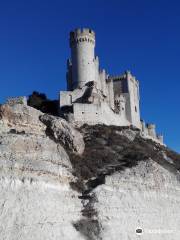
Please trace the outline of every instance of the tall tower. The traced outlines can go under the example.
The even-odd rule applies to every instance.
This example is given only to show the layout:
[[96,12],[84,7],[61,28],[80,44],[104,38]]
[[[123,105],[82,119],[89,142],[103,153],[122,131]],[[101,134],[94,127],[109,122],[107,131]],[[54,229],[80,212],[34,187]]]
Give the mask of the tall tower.
[[139,83],[135,78],[130,72],[131,71],[126,71],[125,76],[125,78],[127,82],[128,94],[126,94],[126,108],[127,118],[130,122],[130,123],[138,128],[142,127],[141,126],[140,117],[140,110],[139,103],[140,99],[139,92]]
[[91,30],[86,28],[81,29],[77,29],[71,32],[70,33],[70,39],[71,55],[71,59],[68,63],[68,68],[67,81],[69,85],[71,85],[72,90],[78,87],[83,87],[87,82],[96,80],[95,57],[94,53],[95,45],[95,35],[94,31]]

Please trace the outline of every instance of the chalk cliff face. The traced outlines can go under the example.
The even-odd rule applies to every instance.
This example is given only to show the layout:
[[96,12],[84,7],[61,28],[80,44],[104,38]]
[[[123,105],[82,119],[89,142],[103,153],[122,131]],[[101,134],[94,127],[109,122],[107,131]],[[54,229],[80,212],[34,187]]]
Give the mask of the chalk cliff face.
[[20,104],[12,106],[4,105],[0,106],[0,240],[53,240],[57,239],[66,240],[90,240],[101,239],[106,240],[113,239],[132,240],[136,239],[159,240],[179,240],[180,236],[180,212],[179,208],[180,204],[180,156],[172,151],[149,140],[142,138],[138,129],[109,126],[85,126],[76,129],[61,118],[45,115],[36,109]]

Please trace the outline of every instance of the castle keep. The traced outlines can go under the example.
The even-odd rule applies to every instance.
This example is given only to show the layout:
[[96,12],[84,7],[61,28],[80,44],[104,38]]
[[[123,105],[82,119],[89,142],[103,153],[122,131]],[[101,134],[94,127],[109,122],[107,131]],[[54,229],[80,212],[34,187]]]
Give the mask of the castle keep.
[[133,126],[141,130],[143,135],[148,138],[151,138],[159,142],[163,143],[163,136],[157,136],[154,124],[146,124],[140,120],[140,114],[139,103],[140,99],[139,92],[139,81],[128,71],[127,71],[120,75],[116,76],[111,76],[107,74],[105,70],[101,70],[99,64],[99,58],[95,54],[95,47],[96,41],[95,36],[95,32],[89,29],[86,28],[82,29],[77,29],[74,31],[70,32],[70,39],[71,57],[67,62],[67,91],[60,91],[60,114],[64,116],[69,122],[73,122],[81,125],[85,123],[92,125],[99,124],[122,126]]

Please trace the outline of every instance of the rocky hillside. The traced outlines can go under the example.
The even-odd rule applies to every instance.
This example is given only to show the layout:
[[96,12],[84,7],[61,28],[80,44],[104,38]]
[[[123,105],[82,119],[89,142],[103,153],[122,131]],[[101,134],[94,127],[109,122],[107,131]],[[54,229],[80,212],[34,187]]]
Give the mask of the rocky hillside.
[[180,236],[179,226],[180,222],[179,206],[180,202],[180,156],[169,149],[150,140],[142,138],[138,129],[99,125],[95,126],[85,125],[79,129],[70,125],[63,119],[45,114],[31,107],[19,104],[11,106],[7,104],[0,107],[0,240],[53,240],[57,239],[66,240],[94,240],[98,239],[109,240],[115,240],[119,239],[126,240],[143,239],[152,240],[179,240]]

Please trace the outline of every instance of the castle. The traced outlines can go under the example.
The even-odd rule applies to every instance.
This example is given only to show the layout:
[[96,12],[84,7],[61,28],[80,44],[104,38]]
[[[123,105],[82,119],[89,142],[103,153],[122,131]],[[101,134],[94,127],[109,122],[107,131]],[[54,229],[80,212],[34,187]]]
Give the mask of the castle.
[[64,116],[69,122],[73,122],[82,125],[86,123],[91,125],[100,124],[122,126],[133,126],[141,130],[142,135],[145,137],[150,138],[158,142],[163,143],[163,135],[156,135],[155,124],[145,124],[145,122],[140,120],[140,110],[139,103],[140,99],[139,90],[139,81],[128,71],[118,76],[109,76],[104,69],[100,71],[99,62],[99,58],[95,54],[95,32],[90,29],[85,28],[83,29],[77,29],[74,31],[70,32],[70,39],[71,57],[67,62],[67,73],[66,77],[67,81],[67,91],[60,91],[60,114]]

